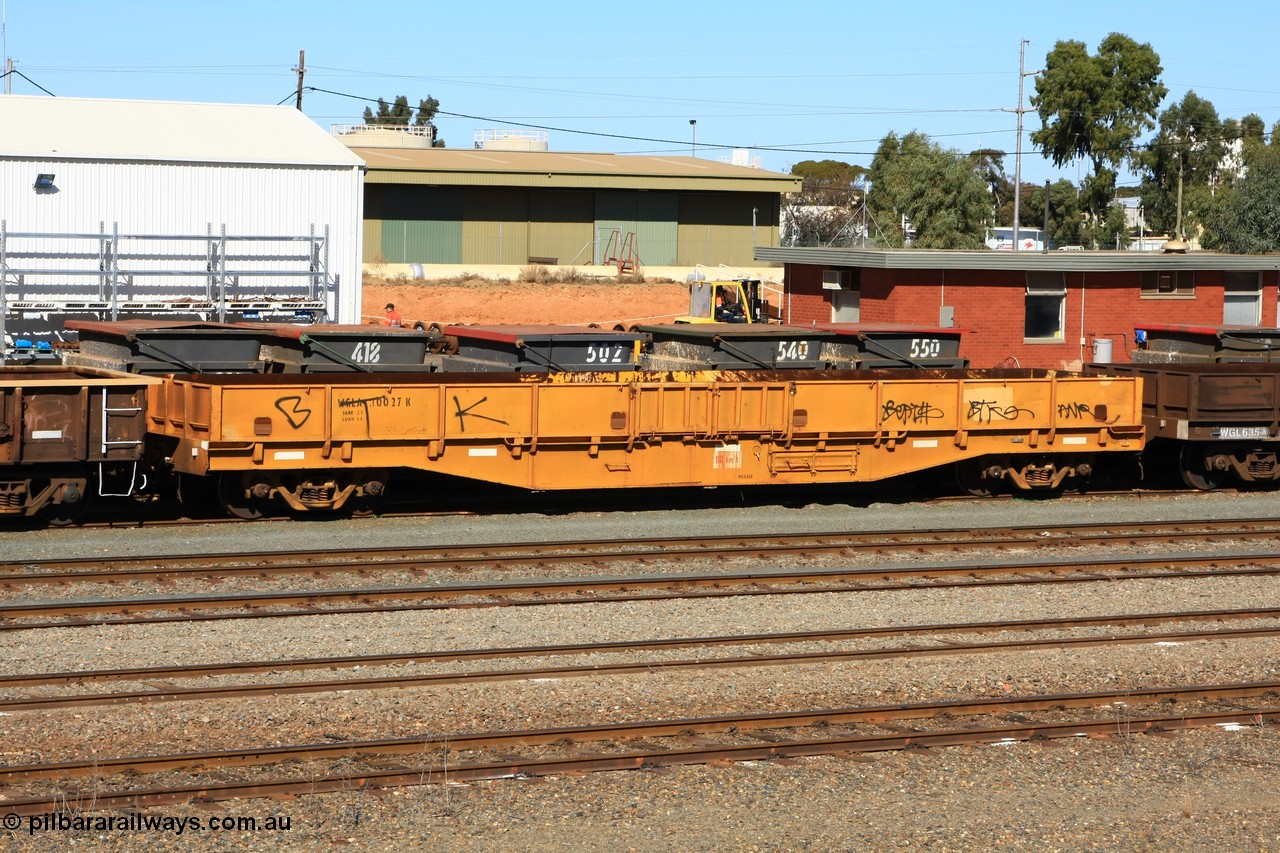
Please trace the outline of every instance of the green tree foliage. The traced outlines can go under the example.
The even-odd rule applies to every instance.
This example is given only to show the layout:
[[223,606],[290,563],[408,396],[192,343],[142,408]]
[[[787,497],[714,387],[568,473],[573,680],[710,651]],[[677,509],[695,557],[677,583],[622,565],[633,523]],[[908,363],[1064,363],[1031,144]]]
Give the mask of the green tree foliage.
[[867,169],[863,166],[828,159],[820,161],[807,160],[794,164],[790,174],[802,177],[806,187],[816,190],[829,189],[845,192],[852,190],[860,192]]
[[983,226],[991,217],[991,198],[986,184],[968,155],[936,145],[924,134],[913,132],[900,138],[892,132],[881,141],[868,173],[870,186],[866,201],[877,224],[876,235],[889,246],[905,245],[907,235],[902,232],[904,217],[915,231],[909,245],[920,248],[982,249]]
[[1253,254],[1280,252],[1280,148],[1273,144],[1260,152],[1242,177],[1220,193],[1207,217],[1202,242],[1206,248],[1232,253]]
[[1251,113],[1240,121],[1240,138],[1244,140],[1254,140],[1266,145],[1266,128],[1265,123],[1262,118],[1255,113]]
[[1003,165],[1006,152],[994,149],[980,149],[971,152],[968,156],[975,169],[987,185],[991,196],[992,207],[997,211],[996,218],[998,224],[1012,223],[1012,205],[1014,193],[1013,181],[1006,173]]
[[363,115],[364,124],[373,125],[411,126],[431,128],[434,147],[445,147],[443,139],[439,138],[437,128],[433,122],[440,105],[438,100],[430,96],[424,100],[420,100],[416,111],[410,107],[407,96],[401,95],[396,97],[390,106],[380,97],[377,102],[378,107],[376,112],[366,106]]
[[[1043,184],[1023,182],[1020,194],[1019,228],[1043,228],[1045,221],[1045,188]],[[1012,223],[1013,200],[1011,196],[1000,209],[996,221],[998,225],[1010,227]],[[1054,226],[1060,211],[1055,205],[1059,195],[1050,190],[1050,208],[1049,227],[1046,231],[1047,236],[1054,239]],[[1068,181],[1063,180],[1058,183],[1063,184],[1070,190],[1069,195],[1072,206],[1070,216],[1074,216],[1076,195],[1074,186]],[[1075,243],[1072,239],[1066,243]]]
[[1240,138],[1240,124],[1224,128],[1212,103],[1189,91],[1180,103],[1170,106],[1160,116],[1157,135],[1137,161],[1143,177],[1141,194],[1146,220],[1150,229],[1174,235],[1178,220],[1179,198],[1181,194],[1182,234],[1196,230],[1221,179],[1221,170],[1228,151],[1226,137]]
[[[1267,147],[1267,134],[1265,122],[1256,113],[1251,113],[1239,122],[1239,133],[1238,137],[1241,141],[1240,155],[1244,164],[1251,162]],[[1229,144],[1232,138],[1224,131],[1225,141]]]
[[[1081,209],[1078,188],[1070,181],[1064,178],[1053,183],[1049,188],[1049,205],[1050,209],[1049,236],[1052,242],[1059,246],[1078,246],[1086,244],[1084,213]],[[1035,199],[1042,212],[1044,203],[1044,191],[1041,187],[1035,195]]]
[[1079,158],[1087,159],[1093,168],[1090,177],[1083,182],[1080,195],[1089,214],[1086,230],[1094,235],[1093,245],[1111,243],[1107,223],[1115,220],[1109,209],[1114,194],[1117,169],[1133,158],[1134,143],[1140,134],[1154,127],[1154,118],[1167,89],[1160,81],[1162,70],[1158,55],[1149,44],[1139,44],[1124,34],[1112,33],[1101,42],[1096,55],[1090,55],[1083,41],[1059,41],[1046,57],[1044,70],[1037,76],[1032,101],[1044,126],[1031,134],[1031,140],[1059,167]]

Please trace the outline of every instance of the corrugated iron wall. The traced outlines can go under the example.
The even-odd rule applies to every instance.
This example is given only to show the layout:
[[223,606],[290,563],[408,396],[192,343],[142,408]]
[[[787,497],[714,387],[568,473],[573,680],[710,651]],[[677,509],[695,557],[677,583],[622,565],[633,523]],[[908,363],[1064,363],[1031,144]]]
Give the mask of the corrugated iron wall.
[[757,245],[776,245],[779,201],[776,194],[681,193],[680,198],[677,266],[752,264],[754,255],[753,236]]
[[597,263],[606,263],[610,235],[617,231],[618,238],[624,240],[628,234],[634,234],[641,264],[663,266],[673,265],[677,254],[678,194],[671,192],[600,191],[596,193],[595,226],[598,237]]
[[524,264],[535,258],[559,265],[604,264],[610,252],[610,237],[621,240],[634,233],[641,264],[650,266],[747,265],[753,263],[753,236],[763,246],[776,242],[779,202],[776,194],[613,190],[609,191],[548,190],[513,187],[416,187],[407,185],[367,184],[365,243],[365,257],[395,263]]
[[529,220],[529,257],[555,259],[554,263],[562,265],[590,265],[594,259],[594,197],[591,191],[555,190],[529,190],[528,210]]
[[[110,233],[115,226],[122,235],[204,235],[225,230],[230,236],[300,236],[329,229],[328,271],[341,279],[331,312],[344,322],[358,322],[361,274],[361,175],[357,167],[315,166],[262,166],[214,162],[164,163],[13,158],[0,161],[0,217],[10,232],[76,234]],[[40,294],[46,298],[97,298],[85,292],[82,275],[62,289],[50,288]],[[84,252],[83,242],[49,238],[38,249],[47,253]],[[149,251],[180,255],[193,251],[191,242],[149,241]],[[34,190],[33,181],[39,173],[55,174],[53,191]],[[268,251],[241,243],[236,251],[246,254]],[[270,291],[270,281],[243,284]],[[191,286],[203,290],[203,282]]]
[[525,264],[528,257],[528,195],[526,190],[518,188],[490,187],[466,187],[463,199],[462,244],[461,263]]
[[381,256],[388,263],[462,263],[462,231],[464,204],[464,189],[456,187],[429,188],[424,191],[411,187],[383,186],[380,193],[377,208],[381,214]]

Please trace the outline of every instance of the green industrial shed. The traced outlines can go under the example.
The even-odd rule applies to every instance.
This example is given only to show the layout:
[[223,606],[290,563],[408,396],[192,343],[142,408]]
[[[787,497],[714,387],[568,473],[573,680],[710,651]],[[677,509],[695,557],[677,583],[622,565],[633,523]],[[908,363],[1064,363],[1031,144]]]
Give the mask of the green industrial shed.
[[540,263],[566,265],[604,265],[634,246],[634,255],[642,266],[752,265],[756,245],[777,245],[781,195],[800,190],[800,178],[694,157],[468,149],[353,147],[352,151],[366,162],[363,253],[365,262],[480,265]]

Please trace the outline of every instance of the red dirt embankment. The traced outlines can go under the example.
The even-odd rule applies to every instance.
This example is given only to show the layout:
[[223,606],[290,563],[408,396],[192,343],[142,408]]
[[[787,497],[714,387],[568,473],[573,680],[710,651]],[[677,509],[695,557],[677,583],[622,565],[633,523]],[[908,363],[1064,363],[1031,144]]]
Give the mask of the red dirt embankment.
[[593,282],[589,283],[553,283],[499,282],[477,279],[461,282],[412,281],[403,283],[366,277],[363,285],[362,322],[381,321],[386,303],[395,303],[407,326],[416,321],[445,324],[558,324],[583,325],[595,322],[609,329],[616,324],[663,323],[688,312],[688,293],[686,284],[669,282],[639,283]]

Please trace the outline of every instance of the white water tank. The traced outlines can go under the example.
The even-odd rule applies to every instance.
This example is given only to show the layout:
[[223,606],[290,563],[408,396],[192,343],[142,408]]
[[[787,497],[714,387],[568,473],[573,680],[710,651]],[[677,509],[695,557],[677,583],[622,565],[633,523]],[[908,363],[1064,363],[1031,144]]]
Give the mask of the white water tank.
[[416,148],[431,149],[434,143],[434,130],[429,127],[374,125],[333,125],[330,132],[349,147],[384,148]]
[[1092,342],[1092,362],[1100,364],[1108,364],[1112,362],[1113,350],[1113,341],[1109,338],[1095,337]]
[[548,151],[548,135],[546,130],[485,129],[474,131],[474,145],[475,149],[510,151]]

